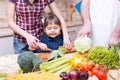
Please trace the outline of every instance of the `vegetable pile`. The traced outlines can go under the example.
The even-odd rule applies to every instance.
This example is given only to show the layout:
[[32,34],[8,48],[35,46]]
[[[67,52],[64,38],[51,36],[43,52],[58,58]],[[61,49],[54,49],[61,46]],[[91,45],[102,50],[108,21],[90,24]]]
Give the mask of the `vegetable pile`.
[[92,60],[96,63],[101,65],[106,64],[107,65],[109,69],[114,68],[119,68],[119,58],[118,54],[115,50],[114,48],[110,48],[109,50],[104,47],[100,46],[98,46],[96,47],[91,49],[88,54],[87,59],[88,61]]

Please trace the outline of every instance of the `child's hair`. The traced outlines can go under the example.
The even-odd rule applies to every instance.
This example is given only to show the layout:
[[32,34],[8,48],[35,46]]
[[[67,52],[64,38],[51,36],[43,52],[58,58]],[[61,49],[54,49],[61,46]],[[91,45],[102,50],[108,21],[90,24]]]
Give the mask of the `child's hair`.
[[53,23],[51,22],[54,21],[54,23],[60,26],[61,26],[61,23],[58,17],[55,15],[51,13],[50,13],[45,17],[44,24],[44,28],[46,28],[49,24]]

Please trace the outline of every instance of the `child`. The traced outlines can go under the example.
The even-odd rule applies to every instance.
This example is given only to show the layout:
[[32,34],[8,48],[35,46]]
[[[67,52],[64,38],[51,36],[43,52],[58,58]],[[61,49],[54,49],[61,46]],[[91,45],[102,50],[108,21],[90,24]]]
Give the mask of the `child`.
[[38,42],[38,44],[40,48],[40,49],[35,50],[33,49],[32,49],[29,47],[30,50],[34,50],[34,52],[38,52],[36,53],[41,52],[43,52],[51,50],[55,50],[59,48],[58,47],[63,45],[63,37],[62,33],[60,19],[59,21],[58,17],[52,14],[50,14],[45,18],[44,23],[44,31],[45,35],[44,36],[40,36],[39,38],[40,42]]

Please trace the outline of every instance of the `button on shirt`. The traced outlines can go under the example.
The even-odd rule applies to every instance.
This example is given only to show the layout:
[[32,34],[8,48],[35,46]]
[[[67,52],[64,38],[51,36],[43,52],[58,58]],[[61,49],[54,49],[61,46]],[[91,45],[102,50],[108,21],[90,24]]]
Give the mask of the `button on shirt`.
[[[45,7],[46,6],[54,1],[55,0],[38,0],[38,3],[34,3],[34,6],[32,10],[27,3],[26,4],[25,0],[8,0],[11,2],[15,3],[16,18],[16,24],[22,29],[26,31],[34,36],[38,37],[42,35],[43,35],[43,24],[41,18],[42,20],[42,13]],[[26,42],[25,38],[24,38],[18,34],[16,32],[14,36],[21,42]]]

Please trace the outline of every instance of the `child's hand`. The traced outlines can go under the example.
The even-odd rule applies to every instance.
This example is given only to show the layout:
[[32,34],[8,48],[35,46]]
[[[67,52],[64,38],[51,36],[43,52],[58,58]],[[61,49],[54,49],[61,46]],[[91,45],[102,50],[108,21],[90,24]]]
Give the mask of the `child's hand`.
[[34,48],[29,46],[28,49],[32,51],[37,50]]
[[48,48],[46,44],[42,43],[38,43],[38,47],[39,46],[41,50],[46,51],[48,50]]

